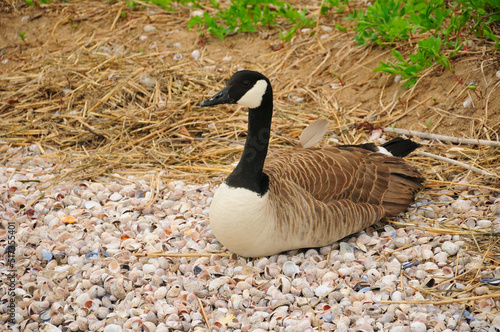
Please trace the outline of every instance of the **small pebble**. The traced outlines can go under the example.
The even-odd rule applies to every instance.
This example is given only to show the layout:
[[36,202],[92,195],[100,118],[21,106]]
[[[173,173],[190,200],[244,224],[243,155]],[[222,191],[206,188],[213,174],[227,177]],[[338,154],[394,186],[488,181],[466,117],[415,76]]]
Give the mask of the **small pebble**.
[[145,25],[143,28],[144,32],[147,32],[145,33],[156,31],[156,28],[152,25]]

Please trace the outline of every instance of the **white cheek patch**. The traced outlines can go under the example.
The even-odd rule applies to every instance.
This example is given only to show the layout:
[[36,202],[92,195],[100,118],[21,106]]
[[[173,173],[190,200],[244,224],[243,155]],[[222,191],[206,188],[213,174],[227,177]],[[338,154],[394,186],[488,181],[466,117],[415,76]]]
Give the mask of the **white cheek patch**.
[[251,108],[256,108],[260,106],[268,85],[265,80],[258,80],[252,88],[243,95],[237,102],[237,104]]

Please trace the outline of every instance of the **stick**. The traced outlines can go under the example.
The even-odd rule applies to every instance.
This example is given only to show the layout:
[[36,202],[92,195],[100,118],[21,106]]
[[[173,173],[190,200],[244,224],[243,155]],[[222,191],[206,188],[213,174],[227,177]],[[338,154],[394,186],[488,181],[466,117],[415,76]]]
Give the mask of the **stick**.
[[157,252],[153,252],[151,253],[135,253],[134,256],[139,257],[210,257],[213,255],[218,255],[222,257],[229,257],[232,255],[229,253],[169,253]]
[[323,299],[324,299],[331,293],[336,290],[339,286],[341,284],[339,284],[337,285],[327,292],[327,293],[320,297],[318,299],[313,305],[309,304],[313,310]]
[[415,131],[411,131],[403,129],[387,127],[383,130],[386,132],[412,136],[416,136],[421,138],[430,139],[434,139],[444,141],[448,141],[453,143],[464,144],[472,144],[483,145],[487,146],[500,147],[500,141],[494,141],[474,139],[460,138],[450,136],[434,134],[422,132]]
[[452,299],[448,300],[435,301],[427,300],[421,300],[395,301],[383,300],[379,301],[379,303],[388,304],[425,304],[442,305],[456,303],[471,301],[483,299],[496,298],[500,297],[500,293],[493,293],[495,294],[490,294],[478,296],[469,297]]
[[488,172],[473,166],[448,158],[421,151],[416,154],[423,156],[432,158],[446,162],[447,162],[454,165],[459,166],[464,168],[481,174],[486,176],[495,177],[499,177],[496,175]]
[[202,302],[201,302],[200,298],[196,298],[198,299],[198,301],[202,315],[208,328],[210,328],[210,325],[204,309],[203,306]]
[[[427,184],[433,183],[437,185],[443,184],[444,185],[465,185],[462,183],[450,181],[446,181],[438,180],[427,179],[429,180],[426,180]],[[500,192],[500,188],[498,188],[487,186],[475,184],[465,184],[466,186],[471,187],[483,189],[486,189],[495,192]]]

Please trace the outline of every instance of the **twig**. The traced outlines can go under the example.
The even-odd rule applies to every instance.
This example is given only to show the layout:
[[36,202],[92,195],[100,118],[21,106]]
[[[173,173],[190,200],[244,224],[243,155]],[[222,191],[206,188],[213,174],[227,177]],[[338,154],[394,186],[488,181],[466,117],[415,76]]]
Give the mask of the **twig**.
[[229,253],[171,253],[157,252],[153,252],[151,253],[135,253],[134,256],[139,257],[210,257],[213,255],[218,255],[222,257],[229,257],[232,255]]
[[210,328],[210,326],[207,316],[203,307],[203,305],[199,297],[198,299],[197,297],[198,301],[202,315],[208,328]]
[[[430,179],[425,182],[427,182],[427,186],[432,183],[439,185],[441,184],[446,185],[452,186],[459,185],[464,185],[464,184],[458,182],[450,181],[434,180]],[[469,184],[471,183],[465,185],[468,186],[466,187],[471,187],[475,188],[486,189],[495,192],[500,192],[500,188],[493,187],[489,186],[474,184]]]
[[340,284],[338,284],[325,294],[319,298],[318,299],[318,300],[311,305],[310,304],[311,308],[315,308],[319,303],[331,293],[337,289]]
[[387,127],[383,130],[386,132],[399,134],[404,135],[415,136],[426,139],[433,139],[455,143],[462,144],[467,144],[482,145],[496,147],[500,147],[500,141],[494,141],[475,139],[461,138],[443,135],[434,134],[422,132],[405,130],[406,129]]
[[421,102],[416,105],[402,114],[395,118],[391,120],[391,124],[392,123],[402,118],[414,110],[418,107],[422,105],[431,99],[433,97],[428,97],[428,98]]
[[456,303],[471,301],[483,299],[496,298],[500,297],[500,293],[495,293],[491,294],[470,297],[458,298],[454,299],[437,301],[427,300],[418,300],[398,301],[382,300],[378,303],[387,304],[423,304],[442,305]]
[[488,172],[473,166],[448,158],[421,151],[416,154],[426,157],[434,158],[435,159],[450,163],[451,164],[462,167],[469,170],[479,173],[486,176],[495,177],[499,177],[496,175]]

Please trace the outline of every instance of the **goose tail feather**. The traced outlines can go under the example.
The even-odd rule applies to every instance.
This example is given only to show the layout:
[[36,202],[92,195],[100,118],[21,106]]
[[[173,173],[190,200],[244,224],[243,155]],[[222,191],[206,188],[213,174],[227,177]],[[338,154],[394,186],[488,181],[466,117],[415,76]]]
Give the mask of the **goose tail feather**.
[[404,139],[400,137],[396,138],[383,144],[382,147],[386,149],[391,155],[398,157],[405,157],[422,145],[413,141],[409,139]]

